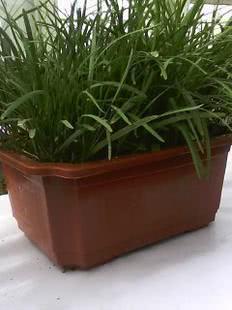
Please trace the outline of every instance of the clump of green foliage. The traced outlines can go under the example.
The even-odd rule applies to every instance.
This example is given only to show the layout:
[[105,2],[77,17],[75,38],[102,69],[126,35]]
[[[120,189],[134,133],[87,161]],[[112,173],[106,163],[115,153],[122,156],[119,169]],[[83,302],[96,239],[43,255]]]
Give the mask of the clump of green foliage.
[[[230,131],[232,108],[232,28],[230,22],[222,24],[216,9],[211,20],[207,22],[202,20],[204,0],[196,0],[190,10],[186,11],[187,0],[176,0],[174,6],[171,0],[129,0],[124,7],[115,0],[101,0],[95,9],[89,10],[87,0],[81,9],[75,1],[69,14],[62,13],[52,2],[42,3],[34,10],[24,11],[18,16],[13,18],[4,6],[4,25],[0,29],[0,141],[1,147],[23,153],[40,161],[76,163],[99,159],[105,159],[127,154],[151,151],[183,144],[188,144],[198,175],[203,175],[206,171],[202,158],[210,159],[210,138]],[[24,27],[18,26],[23,19]]]

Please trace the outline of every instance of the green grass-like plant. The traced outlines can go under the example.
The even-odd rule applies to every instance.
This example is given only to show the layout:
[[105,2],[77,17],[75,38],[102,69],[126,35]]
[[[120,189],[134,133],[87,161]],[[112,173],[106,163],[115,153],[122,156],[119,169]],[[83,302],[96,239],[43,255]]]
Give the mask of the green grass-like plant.
[[87,0],[81,9],[74,3],[68,15],[60,11],[51,1],[43,2],[36,9],[21,12],[18,17],[12,17],[2,2],[4,10],[3,25],[0,29],[0,147],[22,153],[39,161],[77,163],[100,159],[110,159],[121,155],[158,150],[184,144],[189,146],[198,176],[204,176],[208,170],[208,165],[203,164],[205,158],[210,163],[210,138],[230,131],[232,110],[232,29],[230,19],[227,24],[223,24],[218,16],[216,8],[211,20],[207,22],[202,20],[204,0],[196,0],[190,10],[186,11],[187,0],[176,0],[174,5],[172,0],[129,0],[125,6],[119,5],[119,1],[113,0],[98,1],[97,7],[89,10]]

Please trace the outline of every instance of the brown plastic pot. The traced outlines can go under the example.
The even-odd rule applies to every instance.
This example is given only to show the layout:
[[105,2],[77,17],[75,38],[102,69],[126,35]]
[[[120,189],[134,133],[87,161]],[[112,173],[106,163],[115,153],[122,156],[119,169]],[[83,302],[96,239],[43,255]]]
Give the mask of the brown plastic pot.
[[91,163],[73,165],[69,164],[46,164],[35,162],[21,155],[0,151],[0,158],[3,164],[3,169],[7,180],[9,193],[14,215],[22,231],[54,262],[63,267],[73,267],[88,268],[108,261],[122,254],[169,237],[185,232],[195,230],[207,225],[214,220],[219,206],[228,152],[232,141],[231,136],[224,136],[214,140],[212,146],[212,166],[209,178],[200,180],[196,175],[189,152],[185,146],[148,154],[124,157],[110,161],[102,161]]
[[7,192],[5,181],[2,173],[1,162],[0,165],[0,196],[6,194]]

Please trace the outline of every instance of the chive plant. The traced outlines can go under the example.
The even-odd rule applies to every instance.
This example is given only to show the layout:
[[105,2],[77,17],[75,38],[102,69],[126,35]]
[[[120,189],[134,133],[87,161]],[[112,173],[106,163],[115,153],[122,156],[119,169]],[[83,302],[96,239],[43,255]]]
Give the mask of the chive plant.
[[110,159],[121,155],[151,151],[183,144],[188,144],[198,176],[203,176],[208,170],[204,162],[210,162],[210,138],[231,131],[232,97],[231,63],[232,57],[232,30],[230,20],[223,25],[216,9],[210,21],[202,21],[203,0],[196,0],[189,11],[186,11],[187,0],[175,0],[175,5],[169,0],[128,0],[123,6],[115,0],[100,0],[94,9],[89,10],[87,0],[82,8],[77,7],[77,0],[73,3],[70,14],[63,13],[51,1],[41,2],[37,8],[27,11],[23,11],[16,17],[12,17],[1,0],[4,13],[2,17],[4,27],[0,27],[0,147],[22,153],[40,161],[77,163],[100,159]]

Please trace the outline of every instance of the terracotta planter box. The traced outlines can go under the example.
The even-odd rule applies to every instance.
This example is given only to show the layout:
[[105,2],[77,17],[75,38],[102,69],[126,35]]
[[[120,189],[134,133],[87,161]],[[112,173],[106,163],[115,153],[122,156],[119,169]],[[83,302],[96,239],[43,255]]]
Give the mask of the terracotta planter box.
[[231,144],[231,136],[225,136],[214,140],[212,148],[212,164],[210,178],[201,181],[196,175],[189,152],[186,147],[181,147],[148,154],[124,157],[114,160],[74,165],[66,164],[48,164],[38,163],[16,154],[0,151],[0,156],[7,181],[13,213],[21,229],[53,262],[63,267],[73,267],[88,268],[108,261],[122,254],[184,232],[195,230],[207,225],[214,220],[219,206],[228,152]]

